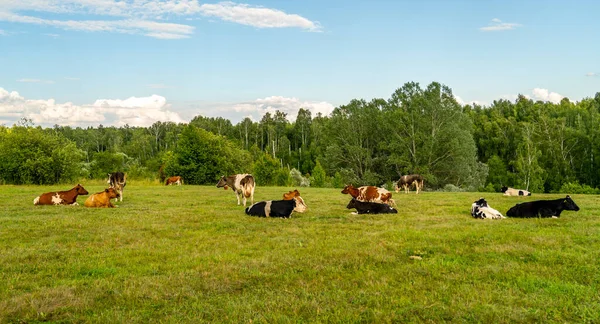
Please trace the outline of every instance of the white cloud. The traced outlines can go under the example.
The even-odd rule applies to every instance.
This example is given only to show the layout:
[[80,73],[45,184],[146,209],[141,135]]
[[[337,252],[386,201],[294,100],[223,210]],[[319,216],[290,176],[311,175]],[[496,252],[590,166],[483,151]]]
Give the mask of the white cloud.
[[76,80],[80,80],[80,78],[74,77],[64,77],[65,80],[76,81]]
[[475,100],[467,101],[464,100],[459,96],[456,95],[454,96],[457,102],[458,103],[462,106],[467,105],[476,105],[483,106],[487,105],[487,103],[482,101]]
[[261,118],[264,114],[268,112],[272,114],[278,110],[287,114],[287,120],[294,121],[300,108],[307,109],[311,111],[313,117],[320,113],[326,116],[330,114],[335,108],[332,104],[324,101],[319,102],[311,101],[302,101],[297,98],[292,98],[280,96],[273,96],[260,99],[250,102],[240,103],[225,106],[220,109],[222,111],[233,111],[241,113],[256,115],[256,117]]
[[17,80],[17,82],[28,83],[39,83],[52,84],[56,83],[52,80],[45,80],[29,78],[24,78]]
[[551,92],[547,89],[538,88],[534,88],[532,92],[533,93],[533,97],[535,100],[548,101],[552,102],[553,103],[558,103],[565,97],[555,92]]
[[0,87],[0,119],[4,122],[10,121],[15,122],[23,117],[31,118],[35,124],[49,126],[56,124],[62,125],[81,126],[87,125],[94,126],[100,124],[121,126],[125,124],[132,126],[148,126],[157,121],[185,122],[178,114],[170,110],[171,106],[164,97],[156,95],[148,97],[131,97],[125,100],[115,99],[97,99],[93,104],[77,105],[70,102],[58,103],[53,99],[42,100],[26,99],[14,91],[10,92]]
[[0,36],[4,36],[8,35],[8,33],[1,29],[0,30]]
[[596,77],[600,76],[600,73],[590,72],[586,73],[586,76],[589,77]]
[[512,30],[518,27],[520,27],[523,25],[516,23],[509,23],[503,22],[499,19],[497,18],[493,18],[495,19],[492,19],[488,26],[478,28],[482,31],[495,31]]
[[[213,4],[200,4],[198,0],[57,0],[0,0],[0,21],[14,22],[50,26],[67,30],[72,30],[94,32],[113,32],[142,35],[160,39],[179,39],[191,37],[195,29],[192,25],[163,22],[173,17],[189,16],[184,19],[195,19],[199,17],[216,17],[223,20],[259,28],[276,28],[293,27],[313,31],[320,31],[320,24],[296,14],[289,14],[280,10],[235,3],[227,1]],[[34,14],[40,12],[50,12],[59,15],[92,15],[124,18],[120,20],[74,20],[46,19],[33,16],[18,14],[23,11]]]
[[43,35],[54,38],[58,38],[60,36],[59,34],[45,33]]

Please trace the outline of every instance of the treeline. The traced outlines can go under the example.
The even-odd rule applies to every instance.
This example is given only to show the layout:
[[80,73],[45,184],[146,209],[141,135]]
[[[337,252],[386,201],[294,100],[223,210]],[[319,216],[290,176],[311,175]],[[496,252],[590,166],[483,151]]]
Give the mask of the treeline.
[[417,83],[410,82],[396,90],[389,99],[355,100],[336,108],[330,116],[312,116],[310,110],[300,109],[293,123],[284,112],[266,113],[258,123],[247,118],[234,125],[228,119],[197,116],[187,124],[155,122],[151,127],[118,127],[77,128],[58,126],[51,128],[34,127],[26,119],[11,127],[0,127],[0,182],[17,184],[45,184],[74,181],[83,178],[104,178],[109,171],[124,170],[130,178],[156,179],[171,175],[182,175],[188,184],[213,184],[221,175],[252,171],[260,185],[302,185],[339,187],[346,183],[380,185],[389,185],[403,174],[419,173],[425,176],[426,187],[434,189],[498,191],[502,185],[513,186],[536,192],[597,192],[600,181],[600,93],[575,103],[565,98],[558,104],[536,101],[520,96],[514,101],[498,100],[486,107],[457,104],[449,87],[434,82],[423,88]]

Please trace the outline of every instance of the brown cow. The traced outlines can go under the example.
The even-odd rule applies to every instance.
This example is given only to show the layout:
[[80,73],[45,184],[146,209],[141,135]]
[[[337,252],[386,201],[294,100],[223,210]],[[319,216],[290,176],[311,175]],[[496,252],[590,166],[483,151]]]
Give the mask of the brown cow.
[[180,185],[184,184],[183,183],[183,178],[182,180],[181,176],[173,176],[168,178],[167,177],[165,184],[166,186],[175,184]]
[[238,174],[225,177],[223,175],[217,184],[217,188],[223,187],[226,191],[230,186],[235,193],[237,200],[239,206],[240,204],[240,194],[243,198],[243,203],[245,208],[246,204],[246,199],[251,197],[251,204],[253,204],[253,199],[255,186],[255,182],[254,177],[250,174]]
[[296,189],[292,191],[287,192],[289,193],[283,193],[283,200],[290,200],[294,198],[295,197],[299,197],[300,195],[299,191]]
[[294,211],[301,213],[305,212],[307,208],[307,207],[303,199],[300,195],[299,191],[296,189],[283,194],[283,200],[296,200],[296,205],[294,209]]
[[374,186],[364,186],[357,188],[353,187],[350,183],[350,185],[345,186],[341,193],[345,194],[349,194],[353,197],[360,201],[367,202],[371,202],[384,203],[390,205],[395,205],[394,199],[391,199],[392,195],[389,191],[383,188],[379,188]]
[[104,191],[96,193],[92,195],[87,198],[84,204],[87,207],[96,207],[113,208],[117,207],[111,202],[111,199],[119,198],[120,195],[116,189],[111,187],[104,190]]
[[42,194],[34,199],[34,205],[78,205],[76,201],[78,195],[87,195],[88,191],[83,188],[79,183],[75,187],[67,191],[50,192]]
[[415,186],[417,195],[419,192],[419,190],[423,190],[424,180],[423,176],[418,174],[410,174],[412,175],[407,175],[401,176],[399,180],[395,184],[394,188],[396,192],[399,192],[400,188],[403,188],[406,194],[407,193],[408,194],[411,186]]

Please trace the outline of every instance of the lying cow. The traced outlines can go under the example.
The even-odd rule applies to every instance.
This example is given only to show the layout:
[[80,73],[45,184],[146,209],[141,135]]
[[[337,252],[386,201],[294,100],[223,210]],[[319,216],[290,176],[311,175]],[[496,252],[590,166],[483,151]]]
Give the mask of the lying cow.
[[416,174],[408,175],[401,176],[394,186],[395,191],[397,194],[402,187],[407,195],[408,194],[411,186],[414,186],[418,195],[420,189],[422,191],[424,184],[424,179],[422,175]]
[[283,200],[290,200],[294,198],[295,197],[300,197],[300,194],[298,190],[296,189],[292,191],[287,192],[289,193],[283,193]]
[[289,193],[283,193],[283,200],[292,200],[292,199],[296,200],[297,207],[295,211],[301,213],[306,211],[307,207],[303,199],[300,195],[299,191],[296,189],[296,190],[287,192]]
[[263,201],[256,203],[245,209],[245,213],[250,216],[267,217],[275,217],[290,218],[293,211],[303,213],[306,209],[306,205],[297,204],[299,198],[295,198],[290,200],[283,200]]
[[49,192],[41,195],[37,197],[33,200],[34,205],[78,205],[76,201],[79,194],[80,195],[87,195],[88,191],[84,189],[85,188],[78,183],[75,187],[67,191]]
[[223,187],[226,191],[230,186],[236,195],[237,200],[237,204],[240,205],[240,196],[244,197],[243,198],[243,202],[244,208],[246,205],[246,199],[251,197],[251,204],[253,204],[253,199],[255,187],[255,182],[254,177],[250,174],[238,174],[225,177],[223,175],[217,184],[217,188]]
[[119,193],[120,200],[122,203],[123,196],[123,192],[124,188],[126,185],[126,176],[127,175],[122,172],[113,172],[115,173],[110,173],[108,174],[109,178],[107,183],[108,183],[110,188],[115,188],[118,193]]
[[507,216],[511,217],[528,218],[537,217],[546,218],[550,217],[555,218],[559,217],[563,210],[579,211],[580,208],[574,202],[569,195],[564,198],[553,200],[542,200],[520,203],[514,206],[507,211]]
[[111,202],[111,199],[115,199],[119,197],[119,193],[113,188],[108,188],[101,192],[96,193],[88,197],[85,202],[83,206],[90,207],[98,207],[113,208],[117,207]]
[[500,212],[490,207],[487,202],[484,198],[480,198],[479,200],[475,201],[472,205],[471,210],[471,214],[473,218],[480,219],[501,219],[505,218]]
[[397,213],[397,210],[387,204],[371,202],[364,202],[360,201],[355,198],[353,198],[345,208],[350,209],[354,208],[357,210],[357,214],[378,214]]
[[374,186],[363,186],[358,188],[354,188],[351,184],[346,186],[341,192],[343,194],[350,194],[354,198],[360,201],[367,202],[373,202],[382,203],[390,205],[395,205],[394,199],[391,199],[392,195],[389,191],[383,188],[378,188]]
[[182,176],[174,176],[167,178],[165,184],[166,186],[171,185],[177,184],[178,185],[182,185],[183,183],[183,179],[180,177]]
[[505,186],[504,185],[501,189],[501,192],[503,192],[505,196],[531,196],[531,192],[530,192],[526,190],[510,188]]

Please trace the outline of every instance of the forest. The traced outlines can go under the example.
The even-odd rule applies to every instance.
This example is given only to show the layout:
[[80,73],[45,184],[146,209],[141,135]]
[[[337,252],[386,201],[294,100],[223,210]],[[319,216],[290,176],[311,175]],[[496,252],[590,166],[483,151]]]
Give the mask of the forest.
[[56,125],[50,129],[34,125],[26,118],[11,126],[0,126],[0,184],[53,184],[105,178],[108,172],[125,171],[129,178],[163,182],[165,176],[181,175],[187,184],[214,184],[221,175],[248,172],[254,174],[259,185],[340,187],[344,184],[390,186],[403,174],[420,173],[425,177],[425,188],[430,190],[465,191],[498,191],[503,184],[536,192],[600,193],[600,92],[574,103],[565,97],[560,103],[535,101],[520,94],[514,102],[502,99],[496,100],[488,106],[459,105],[448,86],[433,81],[423,89],[419,83],[409,82],[399,88],[387,99],[356,99],[334,109],[330,116],[312,115],[309,110],[300,109],[293,123],[284,112],[266,113],[258,123],[247,118],[234,125],[228,119],[197,116],[187,123],[156,122],[148,127],[73,127]]

